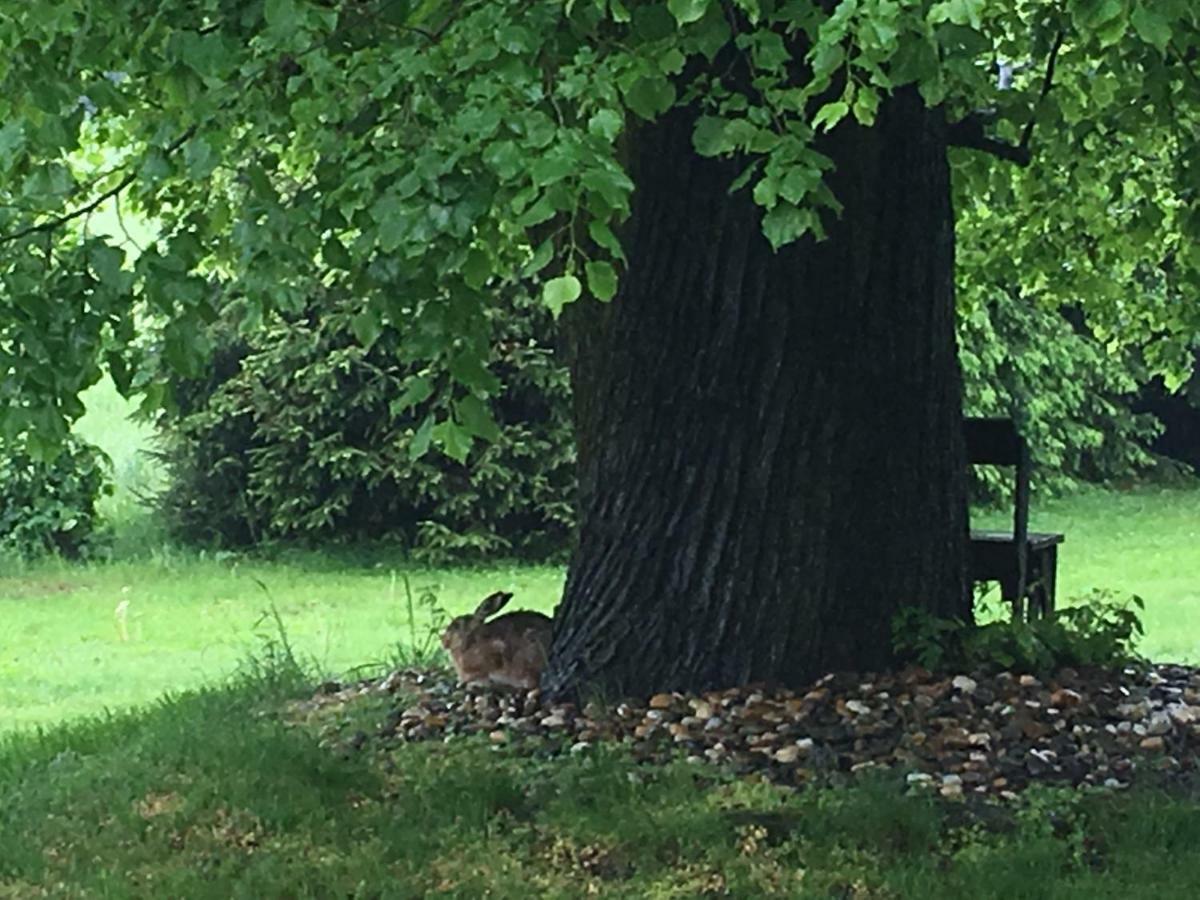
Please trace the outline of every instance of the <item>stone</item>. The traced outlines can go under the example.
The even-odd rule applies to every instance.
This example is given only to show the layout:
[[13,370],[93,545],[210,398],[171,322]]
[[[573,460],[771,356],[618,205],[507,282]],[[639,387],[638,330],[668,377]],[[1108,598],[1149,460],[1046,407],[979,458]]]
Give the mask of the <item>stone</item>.
[[776,751],[773,758],[779,763],[790,764],[797,762],[801,755],[801,750],[799,746],[792,744],[783,747]]
[[672,695],[667,693],[659,693],[651,697],[648,704],[651,709],[656,710],[664,710],[671,707],[673,700]]
[[1068,709],[1079,705],[1082,701],[1082,695],[1076,691],[1066,688],[1061,688],[1051,693],[1050,698],[1050,702],[1052,706],[1058,709]]
[[1139,746],[1142,750],[1150,752],[1158,752],[1163,750],[1165,746],[1164,737],[1155,735],[1157,736],[1149,736],[1144,738],[1139,742]]
[[1128,702],[1119,704],[1116,708],[1116,714],[1122,719],[1126,721],[1130,721],[1143,719],[1149,715],[1150,709],[1148,704],[1144,701]]
[[952,680],[951,684],[954,689],[966,694],[974,694],[978,687],[977,680],[965,675],[958,675]]
[[1171,716],[1162,712],[1156,712],[1150,718],[1145,725],[1146,733],[1151,736],[1159,736],[1169,734],[1173,729],[1173,721]]
[[1175,724],[1182,726],[1188,726],[1200,723],[1200,706],[1184,705],[1171,706],[1167,713]]

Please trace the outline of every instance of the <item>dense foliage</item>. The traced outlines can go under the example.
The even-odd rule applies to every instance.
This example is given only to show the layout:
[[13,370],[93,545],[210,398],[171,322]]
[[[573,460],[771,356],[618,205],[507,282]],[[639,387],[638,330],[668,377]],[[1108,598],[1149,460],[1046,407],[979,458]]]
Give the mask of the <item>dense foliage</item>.
[[55,553],[68,557],[77,557],[87,552],[97,526],[97,501],[112,488],[108,480],[108,460],[98,448],[73,436],[67,439],[61,452],[51,461],[34,458],[18,447],[0,446],[0,553],[26,557]]
[[1110,593],[1097,591],[1070,606],[1062,608],[1043,618],[1013,621],[1003,615],[982,626],[933,616],[922,610],[907,607],[893,619],[894,642],[898,655],[936,672],[1011,671],[1051,673],[1064,667],[1102,667],[1117,668],[1141,661],[1134,647],[1142,635],[1141,613],[1145,606],[1140,596],[1120,599]]
[[[960,356],[964,378],[964,409],[968,415],[1013,417],[1029,444],[1035,467],[1035,480],[1039,487],[1055,491],[1067,490],[1078,480],[1102,481],[1136,473],[1151,462],[1145,448],[1156,432],[1154,416],[1134,413],[1130,407],[1139,385],[1138,373],[1145,368],[1130,349],[1111,351],[1085,329],[1073,326],[1061,310],[1001,294],[964,312],[959,321]],[[972,473],[979,479],[977,496],[991,495],[1012,480],[980,467]]]
[[567,374],[552,356],[550,314],[525,295],[496,305],[488,314],[496,353],[491,369],[503,385],[492,404],[499,430],[468,397],[458,402],[456,413],[466,430],[486,439],[467,466],[448,457],[422,453],[431,436],[426,413],[438,386],[433,375],[402,354],[397,331],[385,328],[366,350],[355,334],[357,307],[351,298],[323,293],[303,310],[242,338],[235,323],[245,304],[234,302],[208,331],[216,365],[201,378],[170,380],[178,411],[160,416],[161,452],[173,478],[159,501],[175,534],[190,541],[230,546],[271,539],[398,538],[427,557],[440,558],[493,554],[543,558],[565,551],[570,541],[574,473]]
[[[28,5],[0,27],[0,369],[4,374],[0,419],[7,434],[28,433],[38,453],[81,413],[76,395],[108,366],[122,389],[141,389],[152,406],[163,400],[134,338],[139,308],[163,315],[165,356],[183,374],[198,375],[206,348],[193,338],[215,313],[213,282],[238,286],[253,324],[266,308],[298,312],[320,282],[362,299],[356,332],[367,346],[386,324],[404,321],[410,352],[449,377],[428,411],[431,444],[461,459],[469,438],[454,403],[491,397],[484,309],[495,284],[540,273],[553,309],[587,291],[603,300],[614,295],[624,256],[619,237],[633,188],[621,149],[640,123],[684,103],[702,111],[694,133],[697,152],[745,159],[744,184],[764,210],[763,230],[776,246],[822,227],[839,205],[821,181],[828,162],[814,147],[814,138],[848,117],[871,125],[883,96],[907,84],[947,111],[958,145],[955,166],[965,309],[989,302],[998,289],[1042,305],[1076,302],[1108,346],[1144,345],[1147,366],[1178,381],[1200,319],[1195,303],[1200,268],[1198,15],[1190,0],[1070,0],[1063,4],[969,0],[668,0],[494,0],[454,3],[438,0],[209,0],[188,4],[119,0],[97,16],[90,0]],[[111,198],[157,222],[158,236],[135,258],[90,228],[90,213]]]

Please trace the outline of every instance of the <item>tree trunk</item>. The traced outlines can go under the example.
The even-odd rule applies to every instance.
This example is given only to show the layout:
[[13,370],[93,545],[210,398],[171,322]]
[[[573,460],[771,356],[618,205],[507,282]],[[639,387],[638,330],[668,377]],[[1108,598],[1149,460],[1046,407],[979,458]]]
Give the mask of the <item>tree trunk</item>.
[[967,615],[965,457],[961,428],[961,389],[954,330],[953,223],[943,120],[909,90],[886,102],[876,127],[842,124],[820,147],[838,166],[829,183],[846,209],[822,243],[807,238],[774,253],[760,231],[761,212],[746,192],[727,193],[740,164],[697,157],[690,146],[693,114],[681,109],[636,134],[632,171],[637,187],[626,243],[631,263],[614,302],[577,310],[573,370],[579,455],[580,532],[542,686],[553,696],[577,696],[583,689],[618,696],[673,689],[703,689],[760,681],[798,684],[830,669],[879,669],[891,660],[891,617],[901,606],[914,605],[941,615]]

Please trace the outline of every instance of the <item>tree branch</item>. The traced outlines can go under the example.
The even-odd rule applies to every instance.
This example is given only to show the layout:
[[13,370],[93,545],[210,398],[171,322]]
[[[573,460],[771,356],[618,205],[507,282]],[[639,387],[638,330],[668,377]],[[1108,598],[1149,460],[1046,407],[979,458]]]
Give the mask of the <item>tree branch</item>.
[[[71,221],[89,214],[108,200],[117,196],[137,179],[137,169],[130,172],[113,187],[98,196],[88,203],[70,212],[49,220],[24,228],[12,233],[0,236],[0,244],[5,244],[36,233],[49,232]],[[191,126],[178,138],[163,150],[169,156],[181,148],[195,133],[197,126]]]
[[988,136],[985,131],[983,119],[977,114],[973,114],[949,126],[947,138],[950,145],[981,151],[1026,168],[1031,162],[1030,144],[1038,112],[1053,85],[1053,77],[1057,58],[1065,37],[1065,32],[1060,30],[1057,34],[1051,48],[1040,92],[1017,145],[1013,145]]
[[971,115],[948,126],[947,141],[949,145],[978,150],[1023,167],[1028,166],[1032,160],[1027,146],[1010,144],[990,137],[985,133],[983,122],[979,116]]
[[1065,32],[1061,30],[1057,33],[1048,58],[1047,66],[1044,76],[1041,91],[1032,111],[1029,119],[1022,133],[1019,145],[1028,155],[1028,150],[1038,112],[1041,106],[1053,85],[1053,78],[1057,57],[1064,40]]

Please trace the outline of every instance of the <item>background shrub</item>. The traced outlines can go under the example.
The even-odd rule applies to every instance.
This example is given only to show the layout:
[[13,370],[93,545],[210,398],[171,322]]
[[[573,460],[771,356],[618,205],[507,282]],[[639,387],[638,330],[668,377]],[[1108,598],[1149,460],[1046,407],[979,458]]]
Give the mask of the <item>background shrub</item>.
[[[967,415],[1014,417],[1031,448],[1036,486],[1051,493],[1063,493],[1083,481],[1100,482],[1133,474],[1151,465],[1152,459],[1145,448],[1160,429],[1154,416],[1132,411],[1132,403],[1145,377],[1139,361],[1129,352],[1112,353],[1088,331],[1074,311],[997,295],[991,302],[980,302],[960,313],[958,328],[964,383],[964,408]],[[1012,478],[985,467],[974,467],[975,498],[996,500],[1008,489]]]
[[97,524],[96,504],[101,496],[111,491],[108,459],[99,448],[75,436],[69,436],[57,456],[49,462],[36,459],[18,447],[0,444],[0,552],[28,558],[53,552],[72,559],[85,555],[90,551]]
[[567,373],[554,358],[550,345],[553,323],[544,306],[524,296],[506,299],[490,315],[496,356],[490,368],[504,386],[491,405],[502,433],[494,443],[478,442],[465,465],[435,453],[410,459],[412,439],[437,396],[402,406],[398,402],[417,371],[398,354],[399,337],[386,328],[367,350],[356,337],[352,322],[360,307],[354,299],[323,296],[298,313],[240,337],[235,303],[210,330],[217,356],[212,370],[199,380],[169,376],[179,409],[160,418],[160,454],[171,480],[158,502],[174,535],[192,542],[236,546],[267,539],[399,539],[427,558],[439,559],[497,555],[544,559],[566,551],[573,523],[574,458]]

